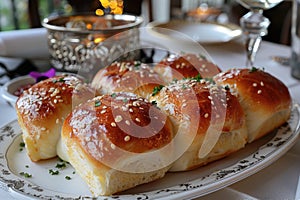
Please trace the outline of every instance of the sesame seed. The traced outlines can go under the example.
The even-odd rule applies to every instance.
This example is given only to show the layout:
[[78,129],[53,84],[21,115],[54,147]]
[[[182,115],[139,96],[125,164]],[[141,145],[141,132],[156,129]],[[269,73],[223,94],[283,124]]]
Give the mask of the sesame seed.
[[257,94],[261,94],[262,92],[263,91],[259,90],[258,89]]
[[60,123],[59,122],[59,119],[56,119],[56,124]]
[[125,123],[128,125],[130,125],[130,121],[126,120]]
[[260,85],[263,86],[264,86],[264,84],[261,80]]
[[57,99],[54,99],[54,103],[56,104],[58,102]]
[[111,143],[111,148],[114,149],[116,148],[115,144]]
[[133,110],[132,107],[131,109],[130,107],[129,112],[131,112],[132,114]]
[[47,129],[44,127],[42,127],[41,130],[44,131]]
[[129,137],[128,135],[124,137],[124,141],[127,142],[130,140],[130,135]]
[[103,114],[107,111],[105,110],[103,110],[99,113]]
[[253,87],[257,87],[257,83],[253,83]]
[[112,127],[116,127],[116,123],[112,122],[111,125]]
[[209,114],[207,113],[203,116],[206,118],[210,117],[209,116]]
[[138,122],[140,122],[140,119],[138,118],[134,119]]
[[123,119],[121,115],[117,115],[115,119],[115,123],[116,121],[117,123],[122,121]]

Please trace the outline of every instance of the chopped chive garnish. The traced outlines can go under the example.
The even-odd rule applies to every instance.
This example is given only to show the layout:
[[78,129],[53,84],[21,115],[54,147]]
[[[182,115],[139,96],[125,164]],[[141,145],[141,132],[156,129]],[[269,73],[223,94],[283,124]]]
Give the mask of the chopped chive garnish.
[[116,93],[112,93],[111,96],[113,98],[115,98],[117,94]]
[[24,172],[22,172],[18,173],[26,178],[31,178],[33,176],[31,174]]
[[100,100],[96,100],[95,103],[95,107],[99,107],[101,105],[101,101]]
[[71,180],[71,177],[69,176],[65,176],[66,181],[67,180]]
[[65,168],[66,167],[66,163],[57,163],[55,167],[59,169]]
[[152,96],[155,96],[164,86],[163,85],[159,85],[159,86],[154,87],[152,94]]
[[259,70],[257,69],[259,68],[254,67],[253,67],[248,71],[251,73]]
[[59,171],[58,170],[54,170],[50,169],[49,172],[49,174],[54,175],[58,175],[59,173]]

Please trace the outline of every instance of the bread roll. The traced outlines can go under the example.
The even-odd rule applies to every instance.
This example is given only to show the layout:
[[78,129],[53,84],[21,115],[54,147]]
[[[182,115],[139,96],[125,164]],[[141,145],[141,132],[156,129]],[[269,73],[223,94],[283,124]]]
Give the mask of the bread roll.
[[231,69],[225,72],[221,73],[214,77],[215,82],[220,85],[227,87],[237,96],[245,112],[248,130],[248,142],[252,142],[257,139],[260,138],[281,125],[286,122],[289,118],[291,110],[291,97],[287,87],[279,80],[263,70],[253,68],[251,69]]
[[172,162],[171,158],[173,149],[172,141],[173,135],[171,122],[160,110],[146,100],[131,93],[113,93],[115,94],[99,96],[77,107],[67,118],[64,123],[62,130],[62,141],[65,145],[70,162],[77,172],[89,186],[90,190],[94,196],[105,195],[110,195],[133,187],[140,184],[149,182],[157,179],[163,177]]
[[[77,104],[85,99],[81,97],[87,97],[94,94],[83,84],[82,80],[75,76],[71,75],[60,75],[37,83],[28,90],[23,93],[16,102],[16,110],[19,124],[23,132],[22,136],[29,156],[32,161],[37,161],[54,157],[57,155],[56,148],[57,143],[60,137],[61,127],[66,116],[71,112],[73,104]],[[82,99],[76,98],[77,94]]]
[[99,94],[111,94],[114,92],[131,92],[148,99],[151,95],[154,88],[166,83],[161,79],[159,75],[152,70],[149,66],[138,61],[132,61],[123,62],[115,62],[111,64],[111,65],[107,67],[102,69],[97,73],[92,82],[92,87],[96,89]]
[[241,106],[236,97],[232,95],[224,89],[213,85],[207,81],[192,79],[187,79],[175,82],[161,89],[159,93],[151,98],[163,112],[169,115],[174,125],[175,134],[182,135],[181,139],[175,142],[176,150],[183,149],[180,157],[174,163],[170,171],[184,171],[193,169],[206,164],[212,161],[226,156],[244,147],[247,140],[247,136],[244,113]]
[[218,67],[218,66],[213,63],[209,61],[204,57],[203,56],[190,53],[185,53],[181,54],[171,54],[165,58],[154,67],[154,69],[166,82],[170,82],[174,80],[175,79],[180,80],[183,78],[188,78],[195,77],[200,75],[203,78],[211,78],[215,75],[219,73],[221,71]]

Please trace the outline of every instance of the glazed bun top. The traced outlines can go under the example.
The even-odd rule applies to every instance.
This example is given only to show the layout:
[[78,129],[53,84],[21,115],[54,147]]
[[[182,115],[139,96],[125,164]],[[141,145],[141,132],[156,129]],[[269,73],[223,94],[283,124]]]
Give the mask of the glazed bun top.
[[131,92],[136,94],[141,97],[148,98],[151,94],[154,88],[160,85],[164,85],[165,83],[155,71],[151,67],[146,64],[142,63],[138,61],[125,61],[123,62],[115,62],[107,67],[102,69],[97,73],[92,82],[92,87],[96,89],[99,94],[111,94],[114,92]]
[[[27,118],[26,122],[30,123],[33,121],[41,121],[46,120],[50,116],[60,116],[59,113],[66,109],[69,109],[73,104],[77,104],[85,100],[83,99],[74,98],[77,96],[93,96],[93,92],[81,79],[74,75],[67,74],[63,75],[59,75],[39,82],[35,84],[30,88],[23,93],[18,99],[16,103],[16,108],[20,114],[23,118]],[[73,102],[73,100],[78,100],[78,102]]]
[[291,105],[291,97],[287,87],[278,79],[268,73],[256,68],[248,69],[238,69],[234,68],[224,72],[223,72],[215,76],[214,79],[217,84],[228,85],[232,90],[232,92],[239,96],[247,102],[249,106],[253,106],[256,109],[262,109],[266,112],[270,112],[272,113],[278,110],[285,109]]
[[156,102],[159,107],[177,120],[179,124],[186,120],[192,120],[199,119],[199,124],[197,122],[198,134],[205,134],[209,126],[220,123],[222,124],[222,130],[227,132],[228,131],[235,130],[243,126],[245,120],[243,110],[237,98],[227,90],[204,79],[186,79],[173,82],[169,85],[162,88],[159,93],[151,99]]
[[77,107],[67,118],[63,126],[62,137],[71,139],[81,146],[87,153],[91,159],[98,162],[109,163],[109,165],[113,165],[119,162],[125,162],[132,154],[136,155],[141,153],[158,150],[169,144],[173,137],[172,125],[166,116],[156,107],[143,98],[139,97],[131,93],[115,93],[108,95],[98,96]]
[[213,63],[209,61],[203,56],[190,53],[184,53],[182,54],[171,54],[158,63],[154,68],[154,70],[158,73],[168,82],[170,82],[175,79],[180,80],[183,78],[188,78],[195,77],[200,75],[203,78],[210,78],[217,74],[221,71],[218,66]]

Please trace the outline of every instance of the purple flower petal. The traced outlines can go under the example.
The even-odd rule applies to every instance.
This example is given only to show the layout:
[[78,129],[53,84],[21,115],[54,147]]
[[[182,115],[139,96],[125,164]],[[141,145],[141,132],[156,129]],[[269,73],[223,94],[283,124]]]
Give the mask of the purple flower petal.
[[55,69],[53,68],[51,68],[51,69],[47,71],[42,73],[34,71],[30,72],[29,75],[30,76],[36,80],[36,82],[40,81],[44,79],[54,77],[56,73]]

